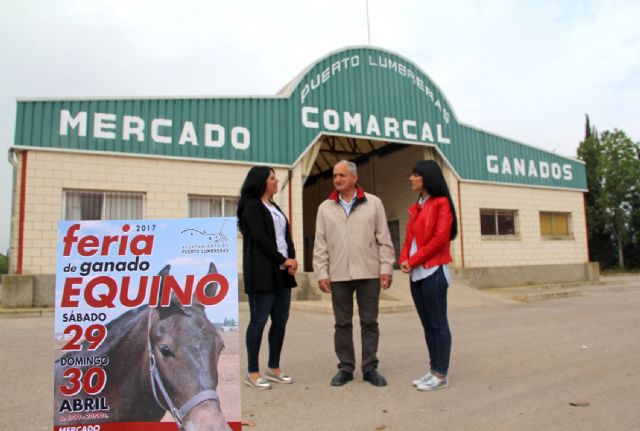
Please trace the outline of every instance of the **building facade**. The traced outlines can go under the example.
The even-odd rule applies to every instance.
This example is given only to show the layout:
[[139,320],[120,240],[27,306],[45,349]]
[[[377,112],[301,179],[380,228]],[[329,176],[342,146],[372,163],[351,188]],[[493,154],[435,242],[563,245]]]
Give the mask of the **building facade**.
[[10,149],[14,172],[10,258],[10,273],[34,275],[42,283],[51,283],[55,268],[58,220],[144,219],[186,217],[233,216],[241,184],[250,166],[261,164],[274,167],[282,188],[275,198],[290,218],[299,259],[310,272],[316,208],[331,190],[331,169],[336,160],[347,159],[358,163],[360,184],[383,200],[394,242],[399,245],[407,223],[407,208],[416,198],[409,188],[408,176],[417,159],[434,158],[444,170],[458,212],[460,235],[453,243],[454,268],[482,286],[484,281],[501,284],[486,274],[510,274],[508,284],[587,279],[592,276],[589,269],[584,200],[586,181],[583,163],[495,135],[460,122],[442,92],[416,64],[394,53],[373,47],[355,47],[335,51],[313,63],[273,97],[142,99],[34,100],[18,101],[15,145]]

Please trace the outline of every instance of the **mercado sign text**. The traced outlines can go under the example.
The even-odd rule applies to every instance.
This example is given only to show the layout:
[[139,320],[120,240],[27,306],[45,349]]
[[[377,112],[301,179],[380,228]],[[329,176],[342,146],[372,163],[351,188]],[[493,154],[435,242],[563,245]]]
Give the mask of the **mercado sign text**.
[[501,157],[491,154],[486,156],[486,167],[488,172],[494,174],[511,175],[527,177],[543,178],[544,179],[552,178],[556,180],[572,181],[573,177],[572,166],[569,164],[562,164],[555,162],[550,162],[539,160],[529,160],[522,158],[512,158],[505,156]]
[[[443,107],[443,103],[436,95],[424,78],[411,67],[396,59],[390,56],[384,55],[368,55],[365,65],[372,68],[386,69],[399,75],[411,81],[419,92],[429,98],[434,105],[442,114],[445,123],[449,123],[451,114],[447,108]],[[319,88],[337,74],[342,71],[359,67],[362,63],[359,54],[336,59],[331,65],[326,67],[314,75],[310,75],[307,80],[302,86],[300,93],[300,102],[304,103],[307,96],[313,91]]]
[[349,134],[354,133],[359,135],[364,134],[370,136],[434,143],[450,144],[450,139],[444,135],[442,125],[436,123],[436,135],[435,140],[432,127],[428,121],[419,122],[412,119],[400,120],[394,117],[384,117],[381,121],[374,115],[370,115],[364,119],[362,114],[357,112],[353,113],[345,111],[341,113],[332,109],[327,109],[320,112],[319,107],[306,106],[301,109],[301,117],[303,126],[307,128],[318,129],[322,126],[326,130],[343,132]]
[[[172,119],[166,118],[155,118],[151,119],[149,128],[147,125],[148,121],[138,116],[130,115],[123,115],[120,119],[116,114],[96,112],[93,115],[93,121],[89,123],[87,111],[80,111],[73,116],[69,110],[62,109],[60,113],[60,120],[59,135],[68,136],[72,130],[80,137],[87,137],[88,125],[91,125],[92,137],[97,138],[116,140],[116,130],[121,129],[120,136],[122,140],[129,141],[134,139],[140,142],[144,142],[146,133],[150,136],[152,143],[173,144],[173,137],[174,123]],[[249,129],[241,126],[232,127],[229,132],[224,125],[212,123],[205,123],[203,128],[197,131],[192,121],[184,121],[180,128],[180,134],[177,144],[182,145],[189,144],[195,146],[202,142],[205,147],[223,147],[228,140],[235,149],[244,150],[249,148],[251,139]]]

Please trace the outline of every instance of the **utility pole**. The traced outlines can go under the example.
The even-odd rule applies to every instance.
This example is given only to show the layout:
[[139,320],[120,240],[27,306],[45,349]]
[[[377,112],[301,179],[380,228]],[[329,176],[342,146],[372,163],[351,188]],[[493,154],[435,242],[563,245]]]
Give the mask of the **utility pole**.
[[366,6],[367,27],[368,45],[371,45],[370,36],[370,28],[369,15],[368,0],[365,0]]

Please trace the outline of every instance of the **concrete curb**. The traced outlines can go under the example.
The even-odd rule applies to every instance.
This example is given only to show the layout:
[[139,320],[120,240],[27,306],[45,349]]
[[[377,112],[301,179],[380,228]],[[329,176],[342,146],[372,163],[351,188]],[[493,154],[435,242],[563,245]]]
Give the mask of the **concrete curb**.
[[562,298],[583,296],[582,292],[578,290],[563,290],[559,291],[540,293],[535,293],[531,294],[510,296],[510,298],[514,300],[519,302],[523,302],[527,303]]
[[8,308],[0,307],[0,319],[5,318],[37,317],[50,316],[54,315],[54,308]]
[[571,297],[578,297],[583,296],[583,290],[589,287],[598,286],[626,284],[626,280],[601,280],[597,281],[573,282],[508,287],[485,288],[479,289],[480,291],[494,294],[501,297],[524,303],[534,302]]

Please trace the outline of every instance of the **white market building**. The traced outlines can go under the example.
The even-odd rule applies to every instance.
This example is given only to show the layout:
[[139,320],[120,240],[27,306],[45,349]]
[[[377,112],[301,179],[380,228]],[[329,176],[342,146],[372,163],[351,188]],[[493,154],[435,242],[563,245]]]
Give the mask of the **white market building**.
[[44,303],[52,291],[56,262],[56,227],[59,220],[138,219],[233,216],[240,187],[249,168],[257,163],[274,167],[282,187],[275,199],[290,218],[299,261],[304,263],[304,271],[310,271],[316,209],[331,189],[331,168],[337,160],[348,159],[358,163],[361,186],[382,198],[394,241],[398,248],[407,222],[407,207],[417,198],[407,185],[411,168],[418,159],[433,158],[443,167],[458,213],[460,233],[452,245],[455,272],[480,286],[587,280],[597,276],[597,267],[589,263],[584,201],[586,183],[584,163],[501,137],[461,122],[436,84],[413,62],[390,51],[371,47],[348,47],[319,58],[273,97],[26,100],[18,101],[15,144],[9,151],[14,171],[10,258],[10,274],[34,275],[34,304]]

